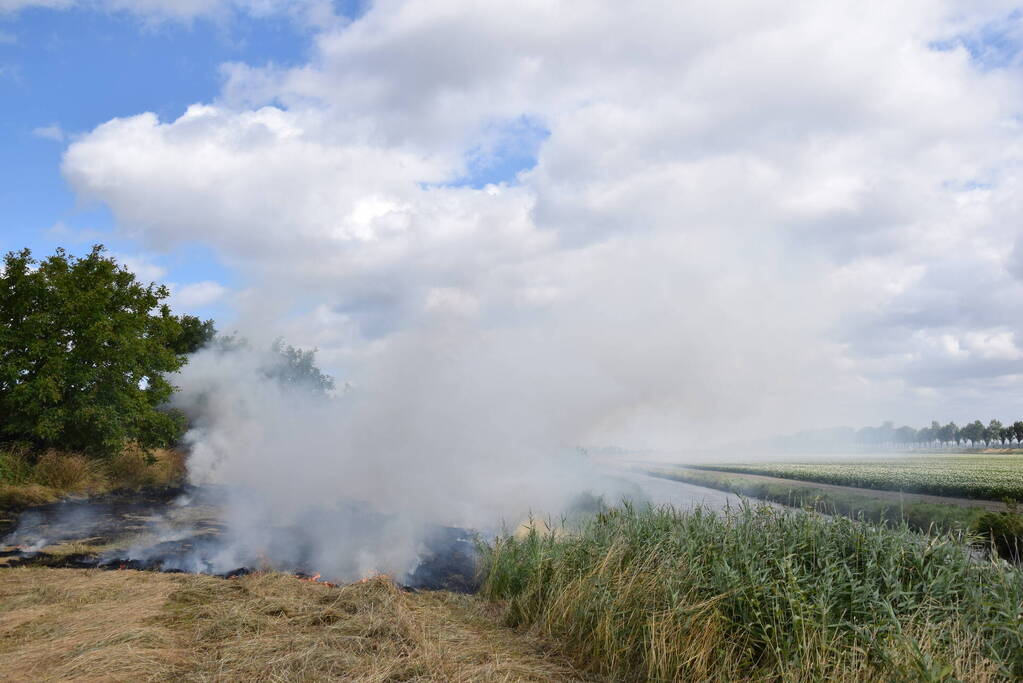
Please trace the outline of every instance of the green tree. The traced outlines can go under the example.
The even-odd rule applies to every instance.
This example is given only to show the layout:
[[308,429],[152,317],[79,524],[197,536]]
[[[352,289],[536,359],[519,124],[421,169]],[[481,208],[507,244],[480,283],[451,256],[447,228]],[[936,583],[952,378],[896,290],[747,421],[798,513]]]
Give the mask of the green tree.
[[287,388],[306,390],[318,395],[326,396],[335,387],[332,377],[321,372],[315,364],[315,350],[306,351],[284,343],[283,339],[279,338],[271,344],[272,361],[261,369],[264,375],[275,380]]
[[189,315],[179,317],[180,333],[168,344],[176,354],[191,354],[212,342],[217,334],[213,320],[202,320],[197,317]]
[[1012,424],[1012,429],[1018,445],[1023,445],[1023,421],[1017,421]]
[[998,419],[992,419],[987,427],[985,428],[983,437],[989,447],[993,441],[1001,439],[1003,425]]
[[186,348],[182,324],[162,301],[169,295],[165,286],[144,285],[96,245],[86,257],[74,258],[61,249],[45,260],[36,262],[28,249],[7,253],[0,279],[0,441],[21,441],[40,448],[52,447],[101,456],[117,453],[130,440],[147,448],[168,444],[179,436],[183,416],[162,408],[174,389],[164,376],[180,368],[185,358],[177,350]]
[[966,438],[962,431],[954,422],[951,422],[940,428],[940,432],[938,438],[942,443],[957,444],[960,438]]
[[980,420],[977,420],[964,426],[961,430],[961,435],[964,439],[968,439],[974,447],[985,438],[986,428]]
[[917,430],[907,425],[908,426],[902,426],[895,430],[894,435],[894,439],[897,444],[907,445],[915,441],[917,437]]

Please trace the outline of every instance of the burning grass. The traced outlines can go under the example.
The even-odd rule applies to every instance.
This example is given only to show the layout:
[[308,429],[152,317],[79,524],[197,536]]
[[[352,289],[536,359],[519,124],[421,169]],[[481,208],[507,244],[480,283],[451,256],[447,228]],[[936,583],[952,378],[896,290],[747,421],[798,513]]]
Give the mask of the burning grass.
[[26,450],[12,447],[0,451],[0,509],[19,509],[53,502],[69,495],[93,495],[115,490],[178,485],[185,477],[185,453],[174,449],[158,449],[148,454],[134,446],[128,446],[119,454],[108,459],[91,459],[79,454],[49,451],[35,457]]
[[720,516],[700,509],[682,512],[669,508],[636,509],[627,506],[600,513],[572,536],[531,530],[525,537],[504,536],[484,551],[486,573],[483,595],[505,603],[507,623],[557,638],[577,662],[616,680],[971,680],[1018,680],[1023,673],[1023,574],[1003,563],[976,562],[959,538],[925,538],[903,527],[895,529],[797,511],[745,506]]
[[517,634],[496,624],[496,615],[475,598],[447,593],[405,593],[383,576],[337,588],[280,574],[256,574],[228,580],[192,575],[173,575],[144,572],[22,568],[0,571],[0,678],[15,680],[50,680],[76,677],[107,680],[160,680],[551,681],[582,680],[565,661],[549,654],[542,640]]

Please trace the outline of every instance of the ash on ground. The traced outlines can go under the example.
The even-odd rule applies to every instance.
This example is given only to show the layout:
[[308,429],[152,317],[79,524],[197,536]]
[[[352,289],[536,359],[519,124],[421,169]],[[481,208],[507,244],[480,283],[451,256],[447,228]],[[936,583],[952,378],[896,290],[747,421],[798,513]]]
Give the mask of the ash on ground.
[[[230,577],[262,570],[275,570],[303,576],[321,575],[322,580],[338,583],[359,578],[356,553],[349,562],[334,562],[334,574],[318,566],[314,549],[322,544],[322,534],[336,534],[339,547],[356,548],[390,523],[388,517],[358,504],[339,504],[335,510],[318,511],[314,522],[265,528],[259,547],[243,543],[223,519],[218,503],[229,493],[219,487],[205,486],[111,494],[87,499],[72,499],[27,509],[0,527],[0,568],[30,565],[81,568],[126,569],[196,573]],[[408,589],[471,592],[477,588],[474,532],[454,527],[430,526],[418,530],[418,559],[405,574],[393,578]],[[318,544],[310,543],[311,529],[315,529]]]

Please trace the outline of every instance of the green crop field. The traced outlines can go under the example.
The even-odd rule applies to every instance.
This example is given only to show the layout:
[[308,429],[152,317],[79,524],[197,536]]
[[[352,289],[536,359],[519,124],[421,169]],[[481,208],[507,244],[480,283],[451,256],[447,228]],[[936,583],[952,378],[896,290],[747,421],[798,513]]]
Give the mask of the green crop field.
[[906,455],[883,460],[873,460],[784,463],[768,462],[739,465],[695,465],[690,467],[705,470],[764,475],[783,478],[845,486],[990,500],[1014,499],[1023,501],[1023,455],[944,455],[910,456]]

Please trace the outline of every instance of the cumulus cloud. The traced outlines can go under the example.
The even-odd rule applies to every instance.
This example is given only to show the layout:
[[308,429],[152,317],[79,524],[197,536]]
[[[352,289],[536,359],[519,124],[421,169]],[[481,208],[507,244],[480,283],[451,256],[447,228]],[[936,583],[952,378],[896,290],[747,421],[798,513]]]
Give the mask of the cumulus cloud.
[[228,291],[222,284],[208,280],[181,285],[174,285],[170,286],[171,293],[170,304],[173,310],[188,312],[206,307],[222,299]]
[[153,263],[148,256],[140,254],[111,253],[110,256],[119,264],[127,269],[134,274],[139,281],[144,283],[157,282],[161,281],[167,274],[167,269],[159,264]]
[[[562,4],[528,0],[504,10],[465,0],[420,3],[379,0],[360,19],[318,32],[310,63],[294,68],[225,64],[222,96],[167,122],[147,113],[111,120],[70,145],[63,172],[81,196],[108,204],[125,232],[156,250],[199,240],[254,284],[237,298],[243,326],[286,329],[294,342],[317,346],[342,379],[407,340],[456,355],[488,347],[487,362],[471,364],[478,381],[503,387],[498,368],[516,368],[532,389],[508,388],[504,395],[520,409],[564,410],[555,433],[568,444],[586,439],[681,439],[892,417],[909,420],[961,419],[987,389],[1006,418],[1021,392],[1003,378],[1020,373],[1018,257],[1021,80],[1012,59],[993,64],[977,48],[993,23],[1011,20],[1005,4],[815,2],[718,3],[711,10],[676,2]],[[501,184],[472,188],[474,165],[525,120],[537,162]]]

